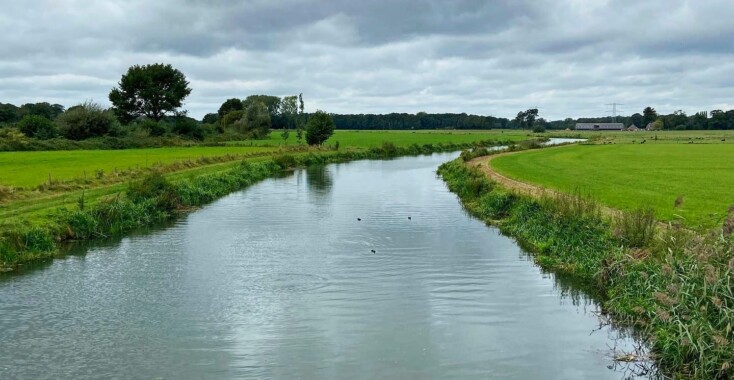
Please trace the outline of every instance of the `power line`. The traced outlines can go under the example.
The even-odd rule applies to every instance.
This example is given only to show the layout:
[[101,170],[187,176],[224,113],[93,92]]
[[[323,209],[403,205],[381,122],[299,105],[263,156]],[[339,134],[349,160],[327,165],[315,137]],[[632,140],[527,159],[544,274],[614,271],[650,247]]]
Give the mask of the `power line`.
[[606,111],[612,113],[613,122],[617,123],[616,122],[617,110],[617,106],[621,105],[625,105],[623,104],[618,103],[614,102],[616,103],[605,104],[605,105],[609,105],[613,107],[611,111]]

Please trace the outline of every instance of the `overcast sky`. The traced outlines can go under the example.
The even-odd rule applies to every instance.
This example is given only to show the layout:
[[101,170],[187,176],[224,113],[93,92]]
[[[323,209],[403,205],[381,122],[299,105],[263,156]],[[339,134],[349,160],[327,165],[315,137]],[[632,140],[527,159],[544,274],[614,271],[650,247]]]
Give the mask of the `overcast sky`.
[[107,94],[131,64],[170,63],[187,75],[193,90],[184,107],[196,118],[215,111],[225,99],[263,93],[283,96],[303,92],[307,111],[322,109],[333,113],[456,112],[512,117],[520,110],[536,106],[547,119],[606,115],[612,102],[622,103],[621,114],[633,114],[649,104],[660,112],[734,109],[734,0],[478,0],[343,0],[339,1],[277,0],[229,1],[201,0],[95,0],[0,0],[0,102],[17,104],[44,101],[70,106],[89,99],[108,106]]

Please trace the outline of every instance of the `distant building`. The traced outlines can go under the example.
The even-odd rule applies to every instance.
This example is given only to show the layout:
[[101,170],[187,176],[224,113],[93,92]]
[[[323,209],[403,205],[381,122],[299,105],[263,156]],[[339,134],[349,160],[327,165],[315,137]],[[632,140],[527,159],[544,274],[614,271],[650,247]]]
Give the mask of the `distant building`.
[[624,127],[623,123],[576,123],[576,130],[601,131],[623,131]]
[[627,131],[636,132],[640,130],[634,123],[627,128]]
[[648,123],[645,129],[648,131],[650,131],[654,130],[654,122],[649,122],[651,123]]

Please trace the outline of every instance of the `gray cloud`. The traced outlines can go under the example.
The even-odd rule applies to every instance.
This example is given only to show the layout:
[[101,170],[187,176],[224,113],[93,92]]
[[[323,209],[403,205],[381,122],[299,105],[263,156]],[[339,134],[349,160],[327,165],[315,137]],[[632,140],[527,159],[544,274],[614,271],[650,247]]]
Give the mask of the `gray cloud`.
[[258,93],[286,95],[304,92],[307,108],[346,113],[389,112],[463,112],[512,117],[518,110],[540,105],[541,115],[551,119],[606,114],[605,103],[622,102],[627,113],[637,112],[649,104],[666,113],[681,108],[689,112],[717,108],[734,108],[731,96],[734,85],[734,5],[728,0],[652,0],[643,2],[628,0],[508,0],[492,1],[390,0],[368,1],[262,0],[244,1],[172,0],[150,1],[0,0],[0,47],[0,102],[22,103],[47,100],[69,106],[91,99],[107,105],[107,94],[130,65],[165,61],[182,70],[192,83],[193,92],[185,105],[196,118],[216,110],[224,99]]

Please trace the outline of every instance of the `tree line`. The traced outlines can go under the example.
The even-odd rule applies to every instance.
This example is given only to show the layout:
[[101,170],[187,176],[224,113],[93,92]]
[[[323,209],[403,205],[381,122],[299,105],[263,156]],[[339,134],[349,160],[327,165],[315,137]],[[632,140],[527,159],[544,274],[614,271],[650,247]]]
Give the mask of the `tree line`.
[[734,110],[723,111],[718,109],[709,111],[702,111],[689,115],[680,109],[669,114],[660,114],[652,107],[647,106],[641,113],[635,113],[629,116],[620,116],[614,117],[610,116],[574,119],[570,118],[549,122],[541,121],[545,128],[550,129],[574,129],[576,123],[610,123],[615,122],[622,123],[626,128],[634,125],[639,128],[646,128],[649,124],[653,130],[730,130],[734,129]]
[[444,113],[431,114],[423,112],[415,114],[401,113],[379,114],[336,114],[332,115],[337,129],[378,130],[413,130],[436,129],[471,129],[475,130],[488,129],[503,129],[508,127],[510,120],[503,118],[498,118],[491,116],[482,116],[466,114]]
[[[0,104],[0,151],[28,145],[23,139],[54,141],[61,139],[80,141],[95,138],[127,138],[131,140],[152,137],[179,137],[200,140],[211,138],[223,140],[236,140],[256,138],[269,138],[271,128],[281,129],[283,139],[287,141],[291,130],[295,130],[299,142],[305,138],[305,142],[311,145],[321,145],[334,131],[333,121],[328,113],[319,110],[311,115],[304,115],[304,103],[302,95],[281,97],[265,95],[252,95],[242,99],[233,98],[225,101],[216,113],[207,114],[201,121],[188,117],[187,111],[181,109],[184,100],[192,91],[184,74],[170,65],[158,64],[134,65],[123,75],[117,86],[111,89],[108,97],[113,106],[108,109],[90,101],[65,109],[62,105],[45,103],[29,103],[18,107],[11,104]],[[116,139],[115,146],[120,147],[120,139]],[[51,147],[48,142],[41,147]]]
[[[272,129],[280,130],[280,136],[286,141],[294,132],[298,142],[305,142],[312,145],[322,144],[335,129],[378,130],[469,129],[529,129],[539,133],[548,129],[574,129],[577,122],[613,122],[613,117],[582,118],[546,121],[535,108],[522,111],[512,120],[490,116],[449,113],[334,114],[318,111],[313,114],[305,113],[303,94],[281,97],[262,94],[224,100],[217,111],[206,114],[202,120],[193,119],[181,108],[185,99],[192,91],[184,74],[167,63],[131,66],[108,95],[113,107],[106,108],[90,101],[67,108],[59,104],[41,103],[29,103],[17,106],[0,102],[0,146],[3,141],[20,141],[24,138],[38,140],[82,140],[104,137],[139,139],[150,137],[175,137],[198,140],[210,139],[229,140],[268,138]],[[642,128],[651,125],[654,129],[681,130],[734,129],[734,110],[722,110],[704,111],[689,115],[680,110],[667,115],[659,115],[653,107],[646,107],[642,112],[615,118],[627,127],[633,125]]]

